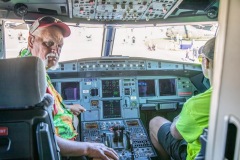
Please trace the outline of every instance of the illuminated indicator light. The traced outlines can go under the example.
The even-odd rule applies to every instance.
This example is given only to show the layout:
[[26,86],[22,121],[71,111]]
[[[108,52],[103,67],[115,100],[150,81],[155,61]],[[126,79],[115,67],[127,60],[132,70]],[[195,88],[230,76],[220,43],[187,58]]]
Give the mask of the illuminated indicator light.
[[177,94],[182,95],[191,95],[193,93],[191,92],[180,92]]
[[0,136],[7,136],[8,134],[8,128],[6,127],[0,127]]
[[147,21],[149,21],[149,17],[147,15],[146,20]]
[[166,6],[165,8],[162,9],[164,10],[162,10],[165,15],[167,12]]

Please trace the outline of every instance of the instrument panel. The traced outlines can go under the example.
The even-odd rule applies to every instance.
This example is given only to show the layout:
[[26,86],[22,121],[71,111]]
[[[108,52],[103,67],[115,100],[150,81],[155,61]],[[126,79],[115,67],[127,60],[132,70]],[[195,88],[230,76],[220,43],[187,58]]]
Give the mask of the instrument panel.
[[153,159],[157,159],[157,155],[150,141],[147,130],[146,125],[144,126],[140,116],[141,112],[148,111],[152,112],[159,111],[174,111],[181,108],[184,102],[192,96],[197,94],[199,90],[196,87],[198,83],[202,83],[201,76],[201,70],[200,66],[189,64],[177,64],[173,62],[137,59],[125,60],[127,59],[118,60],[111,59],[105,60],[82,60],[71,62],[65,62],[61,64],[59,69],[48,73],[52,79],[53,84],[58,91],[62,96],[66,104],[78,103],[86,108],[86,112],[82,113],[80,117],[80,137],[81,141],[90,142],[100,142],[112,148],[118,153],[121,160],[130,159],[142,160]]
[[98,142],[103,143],[107,146],[111,147],[112,148],[119,154],[119,158],[120,160],[133,159],[146,159],[157,156],[155,151],[152,146],[148,137],[147,133],[139,119],[132,119],[124,120],[120,119],[118,120],[104,121],[86,122],[82,122],[82,140],[86,142]]
[[81,121],[85,121],[102,120],[120,118],[139,118],[139,114],[140,110],[149,110],[176,109],[184,103],[187,99],[193,95],[197,89],[192,83],[189,78],[184,77],[172,76],[136,76],[131,77],[92,78],[73,78],[70,80],[63,79],[59,80],[53,80],[53,84],[62,96],[66,104],[67,103],[79,103],[86,108],[87,111],[81,116]]

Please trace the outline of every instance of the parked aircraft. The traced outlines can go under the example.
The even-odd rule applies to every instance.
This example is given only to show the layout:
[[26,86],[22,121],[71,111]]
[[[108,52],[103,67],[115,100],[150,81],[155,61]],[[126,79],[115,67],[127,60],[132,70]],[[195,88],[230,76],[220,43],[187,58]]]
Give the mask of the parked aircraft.
[[[190,25],[178,26],[174,26],[170,28],[168,28],[166,32],[166,36],[172,39],[181,40],[186,39],[191,40],[193,39],[198,40],[209,39],[211,37],[215,36],[216,32],[216,28],[213,30],[211,30],[216,24],[213,24],[211,28],[209,28],[209,30],[203,29],[199,29],[195,27]],[[201,28],[205,28],[203,26],[202,24]]]

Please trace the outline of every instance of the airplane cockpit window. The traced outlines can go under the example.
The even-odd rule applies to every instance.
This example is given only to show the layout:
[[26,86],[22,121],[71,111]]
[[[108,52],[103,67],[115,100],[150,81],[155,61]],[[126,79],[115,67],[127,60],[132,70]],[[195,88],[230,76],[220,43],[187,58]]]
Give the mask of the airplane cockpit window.
[[96,24],[95,26],[91,26],[85,27],[87,26],[80,27],[82,26],[77,27],[71,26],[70,27],[72,33],[69,37],[64,40],[64,46],[61,54],[60,61],[74,60],[82,58],[95,57],[100,57],[101,55],[102,46],[103,32],[103,26],[99,26],[99,28]]
[[211,23],[213,24],[181,25],[170,26],[148,27],[126,28],[117,28],[116,33],[113,50],[113,55],[120,55],[127,56],[152,58],[157,59],[178,61],[182,62],[195,63],[199,63],[198,58],[198,49],[209,39],[215,36],[217,28],[217,23]]
[[[112,51],[111,55],[119,55],[133,57],[141,57],[176,61],[192,63],[199,63],[198,58],[198,49],[209,39],[215,36],[219,24],[215,23],[206,24],[182,25],[176,25],[152,27],[137,27],[133,28],[129,27],[117,27]],[[104,32],[104,28],[101,24],[97,26],[93,25],[81,26],[70,26],[72,34],[64,40],[64,46],[60,58],[60,62],[64,61],[82,59],[80,58],[101,57],[102,53],[102,49]],[[19,26],[20,24],[7,22],[5,35],[6,39],[6,58],[17,57],[19,52],[22,48],[27,47],[28,30],[26,26],[21,28]]]
[[[72,33],[68,38],[64,39],[64,46],[62,50],[60,58],[60,62],[63,61],[74,60],[82,58],[93,57],[100,57],[101,55],[102,44],[103,34],[103,29],[102,25],[86,26],[80,27],[82,26],[73,26],[70,24],[69,26],[71,30]],[[5,30],[6,54],[6,58],[12,58],[17,57],[21,49],[27,47],[28,31],[28,25],[22,23],[6,22],[5,25]],[[84,54],[84,53],[88,53],[89,54]]]
[[5,23],[5,43],[6,52],[5,57],[8,58],[13,58],[17,57],[19,53],[22,48],[27,47],[28,29],[27,25],[26,25],[23,23],[18,23],[9,21]]

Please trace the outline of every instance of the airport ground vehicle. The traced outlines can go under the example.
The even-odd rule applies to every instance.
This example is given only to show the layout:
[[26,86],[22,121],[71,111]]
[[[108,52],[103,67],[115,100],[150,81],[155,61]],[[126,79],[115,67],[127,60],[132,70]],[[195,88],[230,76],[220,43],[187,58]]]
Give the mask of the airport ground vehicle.
[[[150,41],[139,44],[139,37],[133,32],[141,32],[141,25],[147,32],[147,39],[151,34],[150,28],[159,27],[164,34],[166,24],[176,25],[181,23],[194,25],[198,22],[202,25],[218,23],[220,27],[217,48],[217,55],[213,98],[206,159],[223,160],[226,140],[227,126],[233,126],[236,139],[233,144],[232,157],[227,159],[239,159],[239,138],[238,134],[239,122],[238,96],[239,82],[239,74],[236,70],[239,59],[239,40],[238,26],[239,4],[236,0],[230,1],[220,1],[220,15],[218,19],[208,19],[205,14],[191,16],[187,15],[171,16],[170,12],[174,5],[181,1],[166,1],[128,1],[124,2],[100,1],[62,1],[38,2],[23,2],[17,6],[11,1],[0,1],[1,8],[0,12],[3,20],[21,20],[22,18],[15,15],[13,9],[17,15],[23,16],[26,23],[30,23],[40,15],[52,14],[76,28],[81,28],[82,32],[77,34],[82,34],[87,27],[97,29],[101,30],[103,41],[100,45],[97,58],[71,59],[66,55],[66,61],[61,62],[59,69],[49,72],[57,88],[64,98],[66,103],[80,103],[87,108],[87,112],[81,116],[81,122],[80,131],[82,140],[100,141],[106,137],[113,148],[120,148],[118,153],[122,153],[122,148],[126,148],[124,142],[127,136],[115,147],[116,143],[110,143],[115,140],[107,128],[117,124],[124,126],[128,131],[137,130],[142,133],[135,136],[135,146],[134,155],[145,158],[146,153],[150,153],[147,157],[157,158],[156,153],[149,142],[147,132],[149,119],[157,115],[162,115],[171,119],[180,112],[182,104],[190,97],[208,88],[208,83],[201,73],[201,68],[196,58],[186,58],[187,49],[177,51],[185,53],[175,60],[157,59],[160,55],[158,49],[166,49],[158,43],[160,37],[152,37]],[[139,86],[143,82],[151,86],[150,96],[139,96]],[[90,48],[91,41],[95,43],[96,33],[83,35]],[[4,58],[8,56],[3,42],[0,56]],[[159,92],[163,83],[171,88],[164,93]],[[141,56],[156,56],[143,58],[136,57],[136,53],[141,53],[140,49],[145,51]],[[171,41],[172,45],[179,43],[179,39]],[[124,37],[120,37],[122,32],[128,33]],[[2,40],[6,39],[6,34],[2,35]],[[118,49],[114,46],[122,46],[122,50]],[[140,145],[143,152],[137,151]],[[126,152],[125,157],[129,156],[131,152]],[[5,30],[2,23],[2,34]],[[80,53],[89,51],[82,49]],[[171,50],[169,54],[175,55]],[[132,50],[139,47],[138,51]],[[162,55],[166,54],[161,50]],[[94,28],[94,24],[99,27]],[[140,141],[144,137],[144,142]],[[226,141],[231,144],[231,140]],[[144,36],[141,41],[145,40]]]

